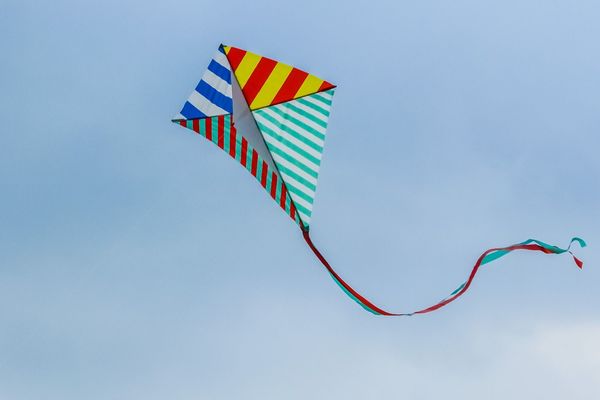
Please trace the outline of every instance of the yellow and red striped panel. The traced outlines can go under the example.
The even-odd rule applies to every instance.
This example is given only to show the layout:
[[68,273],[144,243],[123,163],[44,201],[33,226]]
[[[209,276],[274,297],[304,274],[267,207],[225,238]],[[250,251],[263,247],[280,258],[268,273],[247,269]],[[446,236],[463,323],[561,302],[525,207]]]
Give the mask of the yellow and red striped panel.
[[250,109],[254,110],[334,88],[335,86],[328,82],[289,65],[231,46],[223,46],[229,62],[248,104]]

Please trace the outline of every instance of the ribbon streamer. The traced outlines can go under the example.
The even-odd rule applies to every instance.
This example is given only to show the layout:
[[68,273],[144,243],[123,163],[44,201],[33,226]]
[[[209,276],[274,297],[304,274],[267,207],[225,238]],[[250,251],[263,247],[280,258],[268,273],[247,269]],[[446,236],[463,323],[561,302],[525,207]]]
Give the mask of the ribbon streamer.
[[560,248],[534,239],[529,239],[523,242],[513,245],[505,247],[491,248],[482,253],[475,264],[467,280],[463,283],[448,296],[432,306],[416,311],[408,313],[391,313],[377,306],[355,290],[338,275],[325,258],[314,245],[310,237],[309,230],[303,229],[303,236],[308,245],[327,270],[333,279],[344,292],[366,310],[376,315],[391,316],[411,316],[417,314],[425,314],[439,309],[454,301],[465,293],[470,286],[480,267],[500,258],[513,251],[518,250],[539,251],[548,254],[561,254],[567,252],[572,256],[577,267],[583,269],[583,262],[576,257],[570,250],[572,244],[576,242],[582,247],[586,246],[585,241],[576,237],[571,239],[569,246],[565,249]]

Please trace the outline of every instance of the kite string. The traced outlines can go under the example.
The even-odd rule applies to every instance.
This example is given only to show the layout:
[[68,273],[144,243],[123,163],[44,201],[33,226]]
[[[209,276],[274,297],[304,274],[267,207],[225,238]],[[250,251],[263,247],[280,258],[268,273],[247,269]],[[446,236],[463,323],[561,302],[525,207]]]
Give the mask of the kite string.
[[327,270],[336,283],[349,297],[355,301],[366,310],[376,315],[393,316],[410,316],[416,314],[422,314],[431,312],[441,308],[455,300],[466,292],[470,286],[480,267],[501,257],[515,250],[540,251],[547,254],[561,254],[567,252],[571,254],[577,267],[583,269],[583,262],[576,257],[570,250],[572,244],[576,242],[582,247],[586,246],[585,241],[576,237],[571,239],[569,246],[565,249],[560,248],[534,239],[529,239],[521,243],[510,246],[489,249],[482,253],[473,267],[468,279],[456,289],[447,297],[439,302],[427,308],[409,313],[392,313],[384,310],[371,302],[355,290],[338,275],[318,249],[313,244],[308,230],[303,229],[303,236],[308,245]]

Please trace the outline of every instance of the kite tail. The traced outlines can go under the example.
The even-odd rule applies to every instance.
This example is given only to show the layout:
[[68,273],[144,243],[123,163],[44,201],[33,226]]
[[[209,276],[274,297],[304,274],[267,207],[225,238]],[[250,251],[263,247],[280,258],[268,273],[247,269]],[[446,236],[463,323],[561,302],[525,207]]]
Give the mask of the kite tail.
[[376,315],[393,316],[411,316],[415,314],[422,314],[431,312],[441,308],[457,299],[467,291],[479,269],[483,265],[491,262],[515,250],[520,250],[539,251],[548,254],[561,254],[567,252],[572,256],[575,263],[581,270],[583,267],[583,262],[574,255],[570,250],[572,244],[576,242],[582,247],[586,246],[585,241],[576,237],[571,239],[569,246],[565,249],[560,248],[534,239],[529,239],[525,241],[511,246],[488,249],[479,257],[472,270],[467,280],[445,298],[432,306],[416,311],[409,313],[391,313],[380,308],[364,297],[343,280],[335,271],[324,257],[314,245],[311,240],[310,235],[308,230],[303,230],[304,239],[317,257],[325,267],[338,286],[352,299],[366,310]]

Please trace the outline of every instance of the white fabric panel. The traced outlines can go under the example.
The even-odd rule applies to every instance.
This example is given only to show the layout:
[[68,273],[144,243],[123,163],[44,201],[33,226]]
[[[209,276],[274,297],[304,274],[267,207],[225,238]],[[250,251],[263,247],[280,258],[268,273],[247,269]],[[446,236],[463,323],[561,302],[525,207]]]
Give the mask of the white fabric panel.
[[259,130],[252,114],[243,95],[236,78],[232,76],[233,115],[233,122],[238,134],[242,135],[257,152],[268,165],[271,170],[276,172],[279,178],[281,178],[264,140]]

